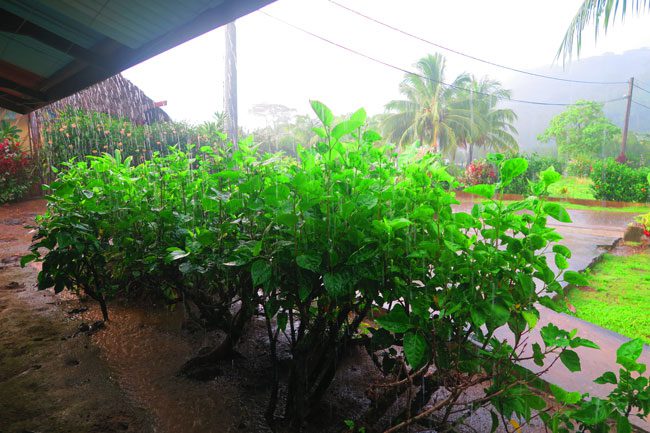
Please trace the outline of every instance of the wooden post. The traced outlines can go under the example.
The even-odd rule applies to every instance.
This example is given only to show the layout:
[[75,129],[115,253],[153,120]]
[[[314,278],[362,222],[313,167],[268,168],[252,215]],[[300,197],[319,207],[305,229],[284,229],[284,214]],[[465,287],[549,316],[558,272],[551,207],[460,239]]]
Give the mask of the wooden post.
[[632,97],[634,85],[634,77],[631,77],[629,81],[629,88],[627,96],[627,104],[624,125],[623,129],[621,147],[621,151],[617,159],[618,162],[623,163],[627,160],[626,153],[626,149],[628,133],[630,112],[631,110]]
[[226,25],[226,43],[224,93],[224,103],[226,127],[226,132],[233,144],[234,149],[237,149],[238,135],[238,126],[237,87],[237,63],[236,40],[236,29],[234,21]]

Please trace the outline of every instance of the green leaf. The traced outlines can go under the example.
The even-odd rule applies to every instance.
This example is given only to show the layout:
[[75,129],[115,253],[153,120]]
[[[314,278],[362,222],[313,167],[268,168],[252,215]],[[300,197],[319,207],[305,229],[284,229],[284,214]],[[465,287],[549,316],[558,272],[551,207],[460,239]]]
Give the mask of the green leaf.
[[427,362],[429,353],[428,344],[425,338],[418,333],[408,332],[404,336],[403,347],[407,362],[412,368],[417,369],[422,367]]
[[564,208],[564,207],[557,203],[549,202],[544,204],[543,208],[544,212],[558,221],[566,223],[572,223],[571,219],[568,213]]
[[323,278],[323,282],[328,294],[336,298],[338,298],[349,294],[349,280],[346,274],[339,273],[326,273]]
[[188,256],[190,253],[178,248],[173,248],[173,247],[167,249],[168,253],[164,260],[168,263],[169,263],[173,261],[181,259]]
[[574,348],[581,347],[585,347],[599,350],[601,348],[595,343],[590,340],[579,337],[574,337],[570,342],[570,347]]
[[486,184],[480,184],[471,186],[464,189],[464,192],[481,196],[490,199],[494,196],[495,190],[495,186]]
[[539,175],[541,180],[547,187],[554,183],[558,182],[561,178],[561,174],[557,172],[556,172],[553,166],[552,166],[539,173]]
[[599,377],[594,380],[595,383],[600,384],[617,384],[617,379],[616,375],[612,372],[607,371]]
[[588,286],[589,282],[586,277],[582,274],[578,272],[574,271],[566,271],[564,274],[564,281],[575,286]]
[[319,272],[322,259],[320,255],[312,254],[303,254],[305,255],[300,255],[296,257],[296,262],[301,268],[309,270],[317,273]]
[[29,263],[37,259],[38,259],[38,255],[34,253],[31,253],[21,257],[20,262],[20,266],[23,267],[24,267]]
[[538,314],[534,314],[537,312],[529,311],[522,311],[522,315],[531,330],[534,329],[538,321]]
[[403,333],[414,327],[410,324],[410,320],[404,308],[401,304],[395,304],[388,314],[375,320],[382,328],[394,333]]
[[272,269],[271,265],[268,261],[264,260],[257,260],[252,264],[251,269],[251,274],[253,285],[256,287],[262,286],[270,281],[272,274]]
[[563,270],[568,268],[569,264],[567,260],[564,256],[560,254],[556,254],[555,257],[555,263],[558,268],[558,269]]
[[580,359],[577,353],[571,350],[565,350],[561,352],[560,357],[561,362],[566,366],[569,371],[574,372],[581,371]]
[[363,125],[363,122],[359,123],[351,120],[346,120],[336,125],[332,130],[331,134],[333,139],[338,140],[344,136],[349,134],[353,132]]
[[642,353],[644,342],[640,339],[635,339],[621,345],[617,351],[617,363],[629,370],[642,372],[641,370],[645,371],[645,366],[636,362]]
[[398,230],[407,227],[413,223],[409,220],[405,218],[398,218],[396,219],[390,220],[388,221],[388,225],[394,230]]
[[324,104],[319,101],[315,100],[310,100],[311,106],[316,115],[325,127],[330,127],[334,119],[334,117],[330,109]]
[[491,426],[490,433],[495,433],[498,428],[500,424],[498,416],[494,411],[490,410],[491,420]]
[[502,163],[500,172],[501,176],[501,182],[504,184],[508,184],[515,178],[526,172],[528,165],[528,161],[524,158],[515,158],[506,160]]
[[593,397],[589,402],[584,404],[582,408],[574,412],[573,413],[573,417],[577,420],[588,425],[594,425],[602,422],[606,420],[610,413],[609,405],[602,399]]
[[350,116],[350,121],[351,121],[358,124],[359,125],[358,127],[362,126],[365,123],[367,116],[366,112],[364,108],[361,108],[356,111]]
[[363,139],[365,142],[372,143],[376,142],[381,140],[382,138],[380,134],[372,130],[368,130],[363,133]]
[[629,422],[628,418],[622,415],[619,415],[616,425],[617,433],[631,433],[632,431],[631,423]]
[[571,252],[569,248],[563,245],[558,244],[554,244],[552,249],[554,253],[560,254],[567,258],[571,258]]
[[538,343],[534,343],[532,347],[533,347],[533,359],[535,364],[539,366],[543,366],[544,364],[545,355],[542,351],[540,346]]
[[278,184],[267,187],[264,191],[262,191],[261,195],[265,200],[268,203],[272,205],[276,205],[283,202],[289,197],[290,193],[289,187],[283,184]]
[[581,398],[581,394],[578,392],[568,392],[560,387],[550,383],[550,389],[553,395],[557,401],[564,404],[568,404],[572,405],[578,403]]

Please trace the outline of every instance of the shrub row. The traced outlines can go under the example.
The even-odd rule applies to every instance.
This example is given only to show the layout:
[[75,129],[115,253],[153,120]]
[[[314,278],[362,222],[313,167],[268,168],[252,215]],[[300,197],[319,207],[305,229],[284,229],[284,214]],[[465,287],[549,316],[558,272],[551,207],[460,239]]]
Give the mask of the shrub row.
[[596,199],[626,202],[650,202],[650,188],[647,179],[650,174],[650,167],[633,168],[625,164],[619,163],[613,159],[609,159],[594,163],[592,172],[590,177],[593,182],[592,188]]
[[[537,325],[540,304],[560,311],[552,296],[562,292],[562,282],[585,284],[584,276],[567,270],[570,250],[556,243],[562,238],[547,222],[549,218],[570,222],[567,212],[558,203],[546,203],[534,196],[508,205],[492,198],[529,168],[525,159],[491,156],[499,181],[496,185],[478,184],[466,189],[487,199],[467,213],[454,210],[457,181],[430,155],[400,166],[391,147],[377,145],[379,134],[363,130],[364,110],[335,125],[329,108],[313,100],[312,105],[323,126],[315,129],[321,140],[312,150],[298,149],[298,159],[258,153],[252,143],[244,141],[238,149],[206,147],[185,152],[173,149],[171,153],[133,166],[131,157],[103,155],[68,164],[49,188],[47,213],[39,220],[32,252],[22,262],[43,261],[38,287],[82,291],[99,301],[107,317],[106,299],[112,296],[159,296],[184,302],[188,319],[226,331],[222,345],[187,362],[182,371],[191,375],[233,350],[256,311],[264,311],[272,383],[266,415],[269,424],[297,431],[327,390],[352,340],[360,340],[389,383],[372,393],[373,409],[352,422],[353,429],[368,429],[384,416],[396,431],[428,416],[443,430],[458,427],[445,413],[489,408],[495,421],[539,417],[554,433],[575,427],[605,433],[613,421],[626,428],[630,410],[648,411],[650,388],[636,378],[643,368],[635,362],[642,348],[636,340],[621,347],[621,378],[609,371],[596,382],[618,384],[606,400],[552,387],[553,395],[564,406],[551,408],[530,387],[538,376],[522,377],[515,365],[531,358],[543,372],[558,360],[571,371],[581,370],[576,347],[597,348],[595,344],[550,323],[541,328],[541,341],[529,342],[527,336]],[[531,186],[534,195],[542,195],[560,175],[551,169],[540,173],[540,180]],[[507,326],[513,338],[495,338],[495,330]],[[282,364],[278,358],[281,344],[285,347]],[[441,397],[428,407],[434,392]],[[554,272],[547,260],[553,260],[559,272]]]

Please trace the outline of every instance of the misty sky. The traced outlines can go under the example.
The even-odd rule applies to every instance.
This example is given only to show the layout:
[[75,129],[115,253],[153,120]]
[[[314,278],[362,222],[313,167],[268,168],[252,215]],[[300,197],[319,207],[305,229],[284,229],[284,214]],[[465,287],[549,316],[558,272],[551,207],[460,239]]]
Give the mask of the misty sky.
[[[295,30],[260,13],[256,12],[237,21],[239,102],[240,124],[248,128],[264,125],[264,120],[249,113],[252,105],[260,103],[280,103],[295,109],[300,113],[309,113],[308,99],[321,99],[338,114],[348,113],[362,106],[371,114],[381,112],[386,101],[399,97],[397,87],[404,74],[377,64]],[[523,69],[531,69],[552,63],[567,26],[582,0],[337,0],[348,6],[380,20],[445,46],[496,62]],[[195,123],[209,119],[215,111],[223,109],[224,48],[224,29],[216,29],[126,71],[124,75],[156,100],[168,100],[166,111],[176,120],[185,120]],[[422,56],[437,51],[434,47],[392,31],[341,9],[327,0],[279,0],[263,9],[268,13],[305,28],[338,43],[412,71],[412,65]],[[586,33],[581,58],[608,52],[619,53],[632,49],[650,46],[650,16],[626,18],[625,24],[618,23],[594,45],[592,28]],[[440,50],[447,58],[447,83],[457,74],[466,71],[479,76],[487,75],[507,83],[511,73]],[[554,82],[542,80],[539,85],[552,86]],[[626,80],[625,71],[621,71],[621,80]]]

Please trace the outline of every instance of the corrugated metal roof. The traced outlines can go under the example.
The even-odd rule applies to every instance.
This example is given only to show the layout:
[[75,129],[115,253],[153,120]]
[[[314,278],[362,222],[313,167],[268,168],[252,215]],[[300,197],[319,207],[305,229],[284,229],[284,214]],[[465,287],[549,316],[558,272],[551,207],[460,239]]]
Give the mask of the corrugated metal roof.
[[275,0],[0,0],[0,106],[24,113],[66,96],[115,74],[139,62],[270,3]]

